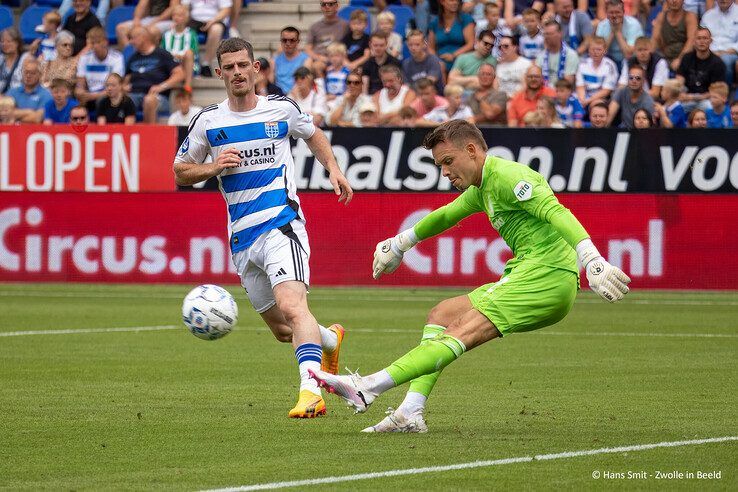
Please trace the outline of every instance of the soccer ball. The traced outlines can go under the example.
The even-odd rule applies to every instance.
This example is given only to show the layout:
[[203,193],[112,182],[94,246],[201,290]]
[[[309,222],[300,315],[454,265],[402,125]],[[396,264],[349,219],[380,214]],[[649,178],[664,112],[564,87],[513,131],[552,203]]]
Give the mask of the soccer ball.
[[216,285],[206,284],[197,287],[188,293],[183,302],[182,313],[184,323],[193,335],[204,340],[215,340],[223,337],[232,331],[238,317],[238,309],[234,299],[228,291]]

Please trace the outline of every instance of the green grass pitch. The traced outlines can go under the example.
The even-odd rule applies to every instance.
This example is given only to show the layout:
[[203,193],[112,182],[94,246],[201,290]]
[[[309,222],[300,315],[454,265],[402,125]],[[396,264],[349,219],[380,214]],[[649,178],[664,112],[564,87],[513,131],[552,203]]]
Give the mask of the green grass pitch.
[[[632,292],[624,302],[611,306],[582,291],[570,316],[555,326],[494,341],[464,355],[445,371],[428,405],[428,435],[364,435],[359,430],[382,419],[386,407],[399,405],[405,390],[398,388],[382,396],[364,415],[354,415],[330,394],[326,418],[295,421],[285,418],[297,395],[296,364],[291,346],[277,343],[251,308],[242,291],[232,286],[242,312],[237,329],[224,339],[208,343],[191,336],[180,322],[180,301],[191,286],[133,286],[0,284],[3,321],[0,327],[0,488],[11,490],[192,490],[307,479],[613,447],[738,435],[738,295],[734,293],[672,292]],[[738,441],[579,457],[320,485],[321,489],[378,490],[601,489],[605,488],[738,490]],[[323,324],[342,322],[348,331],[342,354],[342,365],[365,373],[378,370],[418,343],[426,313],[439,300],[461,293],[457,290],[315,288],[310,297],[311,309]],[[168,326],[182,327],[152,331],[1,336],[17,331]],[[656,479],[655,472],[720,472],[720,479]],[[595,471],[609,474],[648,471],[649,479],[591,478]]]

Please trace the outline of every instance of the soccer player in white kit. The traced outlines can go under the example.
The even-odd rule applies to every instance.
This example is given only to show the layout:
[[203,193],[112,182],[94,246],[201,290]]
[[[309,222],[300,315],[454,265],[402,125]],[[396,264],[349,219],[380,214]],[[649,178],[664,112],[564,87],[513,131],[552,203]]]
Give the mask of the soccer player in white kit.
[[[292,343],[298,363],[301,381],[298,403],[288,414],[290,418],[309,418],[325,414],[326,408],[319,387],[308,375],[308,369],[338,370],[338,355],[344,332],[340,324],[326,328],[319,325],[307,306],[307,290],[310,275],[309,264],[310,248],[296,188],[289,137],[303,138],[317,159],[326,169],[339,202],[349,203],[354,192],[340,170],[325,134],[313,125],[312,116],[302,113],[295,102],[283,96],[258,96],[253,89],[260,62],[254,61],[252,45],[240,38],[231,38],[220,43],[217,52],[219,67],[214,71],[225,84],[227,99],[219,104],[206,107],[194,118],[173,163],[177,185],[191,185],[217,175],[221,191],[228,205],[230,245],[235,266],[250,300],[279,341]],[[203,163],[209,154],[214,162]]]

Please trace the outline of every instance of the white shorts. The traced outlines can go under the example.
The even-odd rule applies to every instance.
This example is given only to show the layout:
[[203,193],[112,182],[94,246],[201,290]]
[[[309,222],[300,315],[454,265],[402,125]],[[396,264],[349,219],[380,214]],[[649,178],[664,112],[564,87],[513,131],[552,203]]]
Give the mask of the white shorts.
[[274,229],[263,234],[247,249],[235,253],[232,257],[242,284],[255,310],[259,313],[266,311],[276,304],[273,292],[273,288],[282,282],[294,280],[302,282],[309,287],[310,272],[309,267],[310,248],[304,223],[297,219],[278,229]]

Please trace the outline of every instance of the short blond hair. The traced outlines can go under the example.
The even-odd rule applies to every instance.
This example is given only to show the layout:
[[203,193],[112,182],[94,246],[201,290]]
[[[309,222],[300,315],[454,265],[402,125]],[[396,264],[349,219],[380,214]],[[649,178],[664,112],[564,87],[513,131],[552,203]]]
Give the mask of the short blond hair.
[[727,100],[729,93],[729,88],[726,82],[719,81],[711,84],[708,89],[708,92],[713,93],[720,95]]
[[386,21],[391,22],[392,25],[395,26],[396,20],[395,15],[391,12],[387,11],[383,11],[378,14],[376,18],[378,22],[382,21]]
[[344,56],[347,54],[347,50],[346,46],[342,43],[338,42],[331,42],[326,48],[326,52],[328,55],[339,54]]
[[678,96],[682,91],[684,87],[682,83],[679,79],[669,79],[664,82],[663,87],[666,91],[670,93],[671,96]]
[[459,96],[463,94],[465,89],[461,86],[457,84],[449,84],[445,86],[444,91],[444,96],[448,97],[453,96]]
[[0,108],[8,108],[12,109],[16,107],[16,104],[14,98],[9,96],[0,96]]

